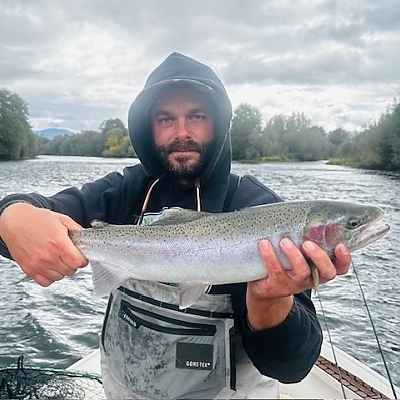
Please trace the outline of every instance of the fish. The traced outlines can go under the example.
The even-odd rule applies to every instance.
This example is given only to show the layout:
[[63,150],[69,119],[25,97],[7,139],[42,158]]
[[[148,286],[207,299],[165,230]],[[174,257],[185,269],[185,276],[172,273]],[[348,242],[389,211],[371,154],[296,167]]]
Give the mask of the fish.
[[333,261],[336,244],[344,243],[351,253],[383,237],[391,229],[388,224],[376,227],[375,223],[384,216],[383,210],[376,206],[328,200],[282,202],[245,208],[237,211],[220,213],[210,213],[173,207],[164,210],[159,220],[147,226],[109,224],[94,220],[90,228],[68,232],[71,240],[88,260],[92,268],[93,291],[95,296],[105,297],[129,279],[179,283],[179,307],[183,309],[191,306],[212,285],[228,284],[253,281],[267,277],[267,272],[257,244],[263,239],[268,239],[274,248],[278,258],[285,269],[291,270],[290,262],[280,248],[279,243],[282,238],[288,238],[300,249],[304,240],[311,240],[326,251]]

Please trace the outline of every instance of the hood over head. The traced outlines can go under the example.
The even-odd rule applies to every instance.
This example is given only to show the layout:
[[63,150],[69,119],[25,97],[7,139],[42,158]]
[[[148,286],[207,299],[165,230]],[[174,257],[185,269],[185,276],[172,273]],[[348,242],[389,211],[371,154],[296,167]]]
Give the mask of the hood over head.
[[199,177],[202,185],[207,183],[226,180],[229,176],[231,164],[231,148],[229,131],[232,114],[232,106],[223,84],[211,68],[187,56],[174,52],[165,59],[149,76],[142,91],[138,95],[129,110],[128,123],[130,139],[137,155],[150,176],[156,178],[162,175],[165,171],[156,154],[151,128],[150,111],[151,106],[160,95],[172,89],[184,88],[198,90],[204,93],[212,101],[215,114],[214,118],[215,138],[210,160]]

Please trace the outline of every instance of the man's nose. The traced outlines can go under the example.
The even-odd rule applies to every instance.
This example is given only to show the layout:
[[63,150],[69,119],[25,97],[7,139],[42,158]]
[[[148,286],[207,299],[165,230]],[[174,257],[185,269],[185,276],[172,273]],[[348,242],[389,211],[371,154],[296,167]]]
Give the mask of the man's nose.
[[176,138],[181,139],[187,138],[191,136],[189,127],[188,126],[186,119],[182,118],[183,119],[178,118],[180,119],[177,119],[176,124],[175,134]]

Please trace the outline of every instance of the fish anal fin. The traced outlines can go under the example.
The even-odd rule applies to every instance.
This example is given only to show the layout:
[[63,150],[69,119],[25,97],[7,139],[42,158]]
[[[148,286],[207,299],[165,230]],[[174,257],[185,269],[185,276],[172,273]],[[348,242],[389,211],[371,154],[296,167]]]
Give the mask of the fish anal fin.
[[202,283],[181,283],[179,286],[179,308],[184,309],[188,308],[196,302],[202,294],[206,293],[209,287],[209,286]]

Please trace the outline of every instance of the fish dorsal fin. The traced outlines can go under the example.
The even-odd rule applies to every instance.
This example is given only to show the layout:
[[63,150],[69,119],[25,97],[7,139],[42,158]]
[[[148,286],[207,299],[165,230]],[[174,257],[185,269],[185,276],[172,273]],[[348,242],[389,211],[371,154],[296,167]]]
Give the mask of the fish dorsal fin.
[[92,228],[97,229],[103,228],[110,224],[103,221],[101,221],[97,219],[93,219],[90,224]]
[[185,209],[178,207],[171,207],[173,208],[164,209],[161,215],[159,220],[155,221],[152,225],[169,225],[183,223],[197,220],[204,217],[211,215],[210,213],[205,212],[201,212],[193,210]]

